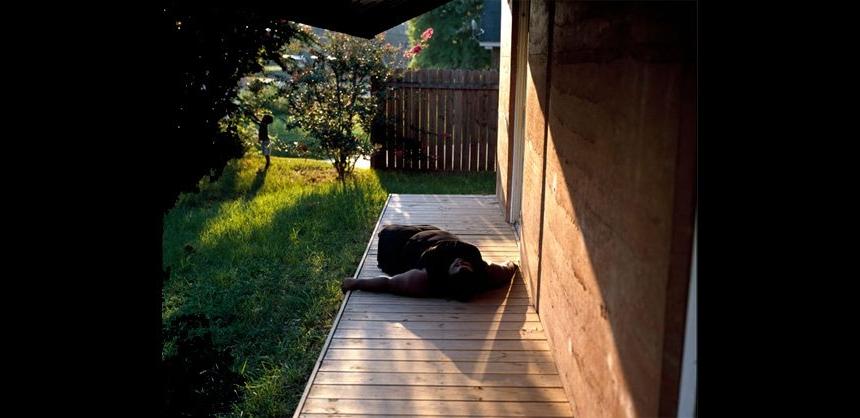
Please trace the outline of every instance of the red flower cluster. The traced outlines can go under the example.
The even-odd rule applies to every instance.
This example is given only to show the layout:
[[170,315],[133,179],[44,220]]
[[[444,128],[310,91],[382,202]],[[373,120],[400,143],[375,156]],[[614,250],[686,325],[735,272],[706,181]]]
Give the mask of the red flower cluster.
[[410,59],[419,53],[425,48],[427,47],[427,43],[434,33],[433,28],[428,28],[422,33],[421,38],[421,42],[408,50],[404,52],[404,58]]

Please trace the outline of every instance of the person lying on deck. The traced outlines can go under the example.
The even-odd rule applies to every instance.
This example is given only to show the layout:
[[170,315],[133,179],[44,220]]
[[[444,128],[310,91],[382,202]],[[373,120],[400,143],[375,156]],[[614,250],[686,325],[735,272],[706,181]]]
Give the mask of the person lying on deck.
[[344,279],[341,287],[344,292],[351,290],[362,290],[414,297],[431,297],[448,298],[465,301],[479,293],[508,285],[516,273],[517,265],[510,261],[503,265],[484,262],[478,248],[471,244],[461,241],[457,236],[432,225],[386,225],[378,234],[378,268],[392,277],[384,276],[362,279],[349,277]]

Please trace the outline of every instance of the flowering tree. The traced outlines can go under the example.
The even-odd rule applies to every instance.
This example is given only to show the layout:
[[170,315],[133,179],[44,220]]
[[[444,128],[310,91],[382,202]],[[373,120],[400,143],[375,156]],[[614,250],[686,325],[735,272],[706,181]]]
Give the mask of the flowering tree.
[[368,156],[373,150],[369,135],[371,125],[384,96],[382,84],[389,74],[389,70],[385,63],[394,53],[394,48],[384,43],[382,36],[367,40],[329,31],[323,39],[315,39],[311,48],[299,51],[286,46],[279,62],[289,75],[283,90],[287,99],[293,125],[300,127],[319,140],[323,151],[331,160],[341,182],[351,173],[357,160],[362,156]]
[[427,48],[429,40],[431,39],[434,31],[433,28],[427,28],[421,35],[420,42],[408,50],[404,52],[404,57],[410,59],[421,52],[425,48]]
[[413,54],[409,64],[409,68],[453,68],[476,69],[488,68],[491,62],[491,52],[481,47],[478,41],[475,26],[479,23],[483,9],[484,0],[455,0],[410,20],[407,24],[407,35],[411,43],[418,43],[426,28],[434,28],[433,39],[420,44],[419,52],[424,51],[419,55]]

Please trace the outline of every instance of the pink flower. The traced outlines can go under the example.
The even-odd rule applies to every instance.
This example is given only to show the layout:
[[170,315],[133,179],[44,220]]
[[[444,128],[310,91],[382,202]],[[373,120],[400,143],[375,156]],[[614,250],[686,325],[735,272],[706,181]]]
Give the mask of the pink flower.
[[427,41],[431,38],[434,32],[433,28],[428,28],[422,33],[421,37],[422,41],[426,42]]
[[417,54],[421,52],[422,48],[420,45],[415,45],[409,52],[413,54]]

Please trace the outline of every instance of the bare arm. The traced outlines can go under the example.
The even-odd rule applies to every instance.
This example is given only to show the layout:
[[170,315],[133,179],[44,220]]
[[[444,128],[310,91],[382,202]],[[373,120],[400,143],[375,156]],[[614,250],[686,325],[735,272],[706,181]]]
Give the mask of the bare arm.
[[382,276],[366,279],[345,278],[342,284],[342,290],[345,292],[349,290],[363,290],[372,292],[387,293],[404,296],[415,297],[430,297],[430,287],[427,272],[423,269],[413,269],[406,272],[390,277]]
[[515,263],[509,261],[503,265],[492,263],[487,266],[487,273],[489,280],[490,288],[493,289],[508,286],[516,275],[518,267]]
[[260,119],[255,115],[253,111],[243,105],[239,104],[238,107],[240,110],[254,122],[258,125],[262,123]]

